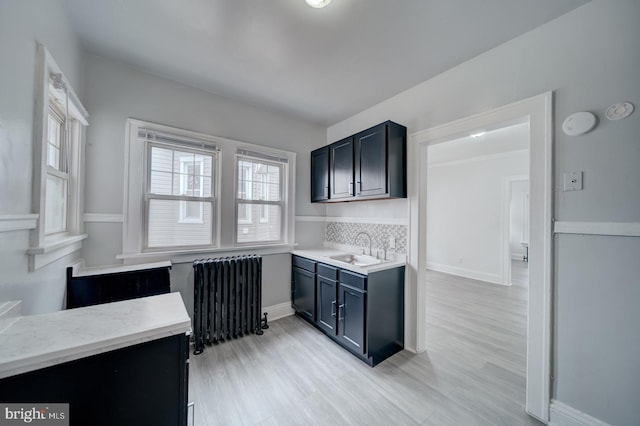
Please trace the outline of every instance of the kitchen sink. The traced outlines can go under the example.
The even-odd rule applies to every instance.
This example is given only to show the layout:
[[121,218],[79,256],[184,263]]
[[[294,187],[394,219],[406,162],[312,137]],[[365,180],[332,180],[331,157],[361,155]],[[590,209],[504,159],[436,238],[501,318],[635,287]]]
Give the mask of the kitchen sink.
[[374,265],[382,263],[382,260],[371,256],[362,255],[346,254],[340,254],[342,255],[330,256],[330,259],[340,262],[353,265],[362,267]]

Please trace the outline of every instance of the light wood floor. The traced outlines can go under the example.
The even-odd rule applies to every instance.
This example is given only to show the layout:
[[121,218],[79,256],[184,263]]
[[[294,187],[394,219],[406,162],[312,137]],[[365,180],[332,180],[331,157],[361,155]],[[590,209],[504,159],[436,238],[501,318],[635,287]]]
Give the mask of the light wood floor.
[[372,369],[346,352],[318,331],[295,316],[272,322],[263,336],[249,336],[205,349],[203,355],[191,356],[190,400],[195,401],[195,425],[534,425],[541,424],[524,414],[525,329],[526,287],[521,285],[505,287],[429,271],[428,278],[427,352],[418,355],[403,351]]

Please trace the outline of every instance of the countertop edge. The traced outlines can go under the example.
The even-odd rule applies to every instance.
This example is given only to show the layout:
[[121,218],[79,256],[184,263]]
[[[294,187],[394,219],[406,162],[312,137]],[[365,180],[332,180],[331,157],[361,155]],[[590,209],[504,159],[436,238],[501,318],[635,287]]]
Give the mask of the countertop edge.
[[360,274],[365,276],[371,273],[399,267],[406,266],[406,261],[390,261],[383,263],[366,267],[364,268],[348,264],[334,260],[329,257],[334,255],[347,254],[347,252],[341,250],[329,248],[319,248],[317,249],[306,249],[292,250],[291,254],[307,258],[319,262]]
[[6,363],[0,367],[0,379],[9,377],[84,358],[154,340],[190,332],[191,328],[190,320],[158,328],[153,330],[153,332],[144,331],[98,342],[93,342],[83,346],[70,348],[51,353],[41,354]]

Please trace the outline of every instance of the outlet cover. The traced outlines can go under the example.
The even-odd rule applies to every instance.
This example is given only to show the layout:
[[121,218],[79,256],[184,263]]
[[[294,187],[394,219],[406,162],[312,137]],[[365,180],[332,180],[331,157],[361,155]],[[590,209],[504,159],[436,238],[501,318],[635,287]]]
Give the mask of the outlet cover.
[[396,248],[396,240],[395,236],[389,236],[389,248],[392,249]]
[[564,176],[564,184],[563,191],[577,191],[583,189],[583,173],[580,171],[576,172],[572,172],[564,173],[563,178]]

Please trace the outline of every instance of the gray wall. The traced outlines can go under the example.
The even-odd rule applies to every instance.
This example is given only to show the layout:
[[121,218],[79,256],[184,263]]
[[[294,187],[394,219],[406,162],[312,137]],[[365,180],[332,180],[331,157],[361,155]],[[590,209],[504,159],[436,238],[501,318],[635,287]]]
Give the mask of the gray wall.
[[[36,54],[36,41],[40,42],[46,46],[63,72],[82,99],[83,73],[82,51],[62,8],[62,2],[57,0],[44,1],[30,0],[2,0],[0,6],[0,215],[31,213],[33,128]],[[0,232],[0,301],[16,299],[23,300],[23,313],[40,313],[58,310],[63,307],[65,284],[65,269],[80,253],[72,254],[34,272],[28,272],[29,230]]]
[[[411,133],[494,108],[548,91],[555,92],[555,188],[561,188],[562,172],[584,170],[584,190],[577,192],[555,192],[555,219],[563,221],[640,222],[640,198],[638,188],[640,181],[640,112],[621,122],[607,121],[603,113],[612,102],[629,101],[640,107],[640,47],[640,2],[594,0],[586,5],[329,128],[327,143],[388,119],[404,124]],[[640,309],[633,307],[639,300],[638,260],[640,256],[640,238],[556,235],[555,240],[553,398],[610,424],[621,425],[637,424],[640,414],[638,399],[640,392],[640,331]],[[570,113],[587,110],[596,113],[600,120],[599,126],[589,134],[571,138],[562,133],[560,124]],[[353,216],[358,206],[328,206],[328,216]],[[406,207],[396,204],[371,215],[396,209],[402,212]]]
[[[236,140],[297,152],[296,195],[296,215],[324,215],[325,207],[309,204],[309,153],[314,147],[323,145],[326,138],[326,128],[294,117],[244,104],[145,73],[130,66],[88,53],[86,57],[86,107],[91,115],[91,125],[88,130],[86,160],[86,212],[123,214],[125,122],[129,117]],[[83,256],[88,265],[117,264],[116,255],[122,253],[122,223],[86,223],[85,230],[90,234],[83,251]],[[263,277],[263,306],[287,302],[290,298],[290,255],[265,255]],[[180,291],[187,306],[191,311],[193,274],[191,264],[175,264],[171,274],[172,288]],[[316,231],[312,227],[296,226],[296,239],[303,242],[315,238]],[[222,179],[222,192],[228,191],[233,182]],[[229,228],[232,224],[222,222],[222,228]],[[222,164],[223,168],[233,166]]]

